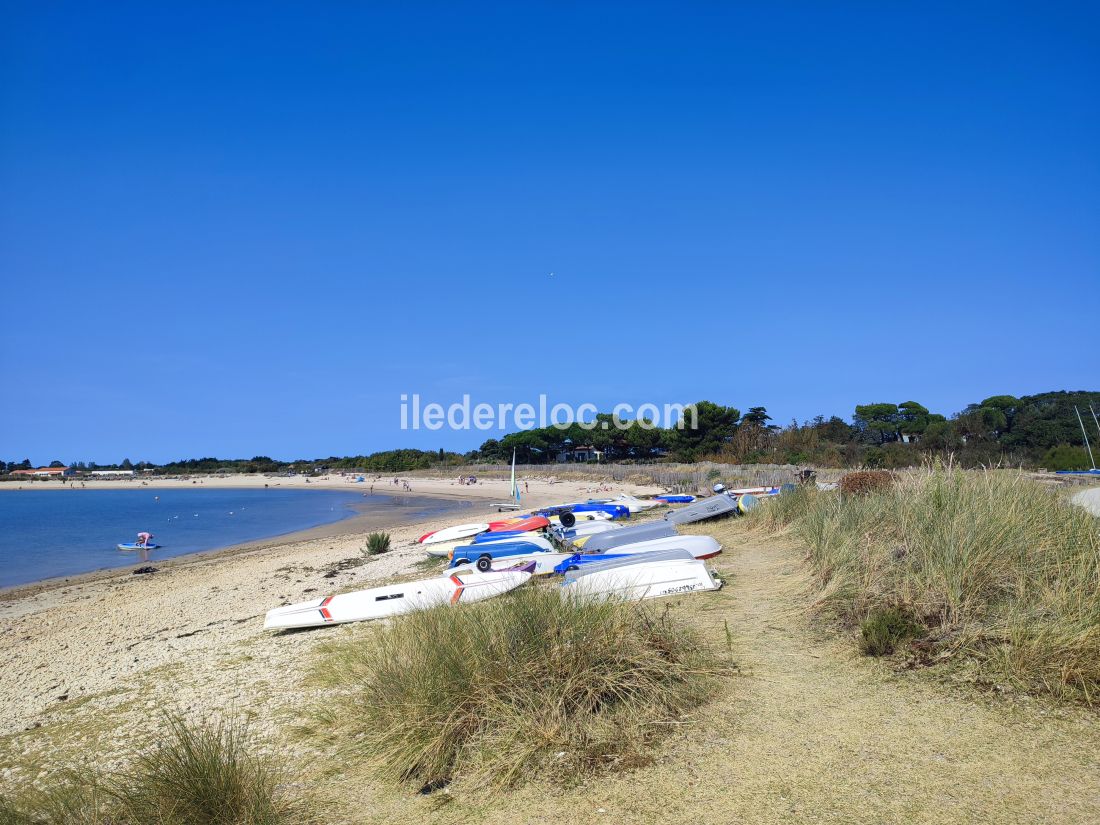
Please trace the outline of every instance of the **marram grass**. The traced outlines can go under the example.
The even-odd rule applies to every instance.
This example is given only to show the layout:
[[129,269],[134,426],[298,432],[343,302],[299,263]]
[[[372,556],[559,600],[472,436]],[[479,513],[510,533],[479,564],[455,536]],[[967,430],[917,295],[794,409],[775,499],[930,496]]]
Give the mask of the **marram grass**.
[[970,656],[991,676],[1022,686],[1092,703],[1100,702],[1100,521],[1022,474],[1000,470],[966,471],[940,466],[898,475],[892,488],[860,496],[803,488],[755,510],[751,520],[765,529],[791,531],[808,545],[812,566],[819,577],[825,602],[854,624],[862,621],[874,610],[898,607],[920,620],[938,652]]
[[284,790],[285,775],[272,759],[259,757],[253,754],[245,724],[233,721],[190,725],[175,717],[167,717],[167,736],[149,752],[137,756],[128,773],[100,775],[93,770],[71,771],[50,778],[45,786],[29,788],[15,798],[0,797],[0,825],[213,825],[299,825],[313,820],[303,817],[301,805]]
[[533,774],[565,782],[597,772],[647,764],[652,743],[710,695],[719,669],[705,647],[664,610],[624,602],[583,602],[561,596],[556,588],[525,587],[505,597],[455,608],[445,607],[406,615],[359,638],[328,646],[317,673],[335,690],[320,710],[321,721],[345,753],[363,759],[385,778],[433,786],[456,780],[475,786],[516,786]]

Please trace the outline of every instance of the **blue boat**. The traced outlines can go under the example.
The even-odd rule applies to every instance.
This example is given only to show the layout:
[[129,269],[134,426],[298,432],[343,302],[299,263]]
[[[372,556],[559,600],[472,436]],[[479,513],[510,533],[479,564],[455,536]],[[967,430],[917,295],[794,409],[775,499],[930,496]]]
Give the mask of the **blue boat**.
[[[480,545],[468,545],[456,547],[453,553],[450,567],[455,567],[467,564],[476,564],[479,570],[483,569],[488,570],[493,560],[517,556],[524,556],[547,551],[535,543],[517,541],[515,542],[503,542]],[[488,559],[483,564],[482,559]]]
[[669,503],[690,503],[694,501],[696,497],[691,495],[673,495],[662,495],[654,496],[655,500],[663,501]]

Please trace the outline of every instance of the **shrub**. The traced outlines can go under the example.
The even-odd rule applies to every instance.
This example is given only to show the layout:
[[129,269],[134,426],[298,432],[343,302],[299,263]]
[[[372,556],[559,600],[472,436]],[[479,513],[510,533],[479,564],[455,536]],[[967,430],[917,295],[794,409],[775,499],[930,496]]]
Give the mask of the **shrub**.
[[890,488],[893,483],[893,477],[889,472],[878,470],[869,470],[848,473],[840,479],[839,486],[842,493],[848,495],[862,495],[881,492]]
[[860,651],[865,655],[874,656],[883,656],[892,654],[898,645],[920,634],[921,625],[915,621],[909,612],[899,607],[873,608],[861,623]]
[[388,552],[391,548],[391,538],[389,534],[384,532],[372,532],[367,537],[366,551],[368,555],[376,555]]
[[708,696],[716,669],[708,652],[668,615],[628,603],[579,601],[560,595],[557,589],[529,587],[495,600],[453,608],[445,606],[404,616],[365,639],[330,645],[317,672],[320,679],[344,691],[317,711],[322,721],[348,748],[361,754],[381,776],[398,781],[410,780],[431,787],[459,778],[472,784],[517,785],[532,771],[563,780],[603,770],[647,763],[647,746],[670,722]]

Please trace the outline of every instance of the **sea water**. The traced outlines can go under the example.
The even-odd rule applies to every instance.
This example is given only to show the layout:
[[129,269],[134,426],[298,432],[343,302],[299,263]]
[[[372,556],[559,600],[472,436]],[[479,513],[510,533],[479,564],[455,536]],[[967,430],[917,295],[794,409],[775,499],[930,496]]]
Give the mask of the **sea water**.
[[163,548],[149,552],[149,564],[168,557],[216,549],[311,528],[361,514],[376,513],[388,523],[417,520],[460,507],[464,503],[420,497],[411,498],[335,490],[218,489],[146,489],[98,490],[85,489],[0,491],[0,587],[130,565],[141,560],[138,552],[119,551],[116,545],[135,541],[137,532],[148,531]]

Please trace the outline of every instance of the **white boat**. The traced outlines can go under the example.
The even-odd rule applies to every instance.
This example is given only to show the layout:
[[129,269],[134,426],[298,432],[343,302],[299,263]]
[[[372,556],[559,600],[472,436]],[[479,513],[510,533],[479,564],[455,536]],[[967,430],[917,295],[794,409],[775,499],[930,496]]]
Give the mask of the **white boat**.
[[576,538],[621,529],[621,525],[617,523],[609,521],[596,521],[592,522],[579,523],[571,528],[558,528],[554,530],[555,534],[562,538]]
[[686,550],[696,559],[708,559],[722,552],[722,546],[714,537],[703,535],[677,535],[643,541],[631,544],[621,545],[609,550],[601,551],[607,554],[639,554],[670,550]]
[[[556,550],[555,546],[547,539],[542,536],[532,534],[521,537],[510,536],[490,541],[476,542],[477,546],[493,544],[503,542],[516,542],[520,541],[533,544],[548,552]],[[467,539],[425,546],[425,552],[430,556],[450,558],[454,550],[459,547],[464,547],[472,543]]]
[[424,535],[419,541],[423,544],[433,544],[472,537],[489,529],[488,523],[469,523],[450,527]]
[[627,507],[630,513],[632,514],[653,508],[662,504],[663,502],[639,499],[634,496],[625,493],[610,499],[601,499],[602,503],[617,504]]
[[457,604],[483,600],[509,591],[527,582],[533,573],[528,570],[451,573],[445,576],[351,592],[312,601],[276,608],[266,612],[264,629],[301,628],[390,617],[443,604]]
[[661,560],[629,562],[620,560],[591,564],[566,574],[562,592],[580,598],[642,600],[719,589],[722,582],[713,577],[702,561],[687,559],[663,559]]

